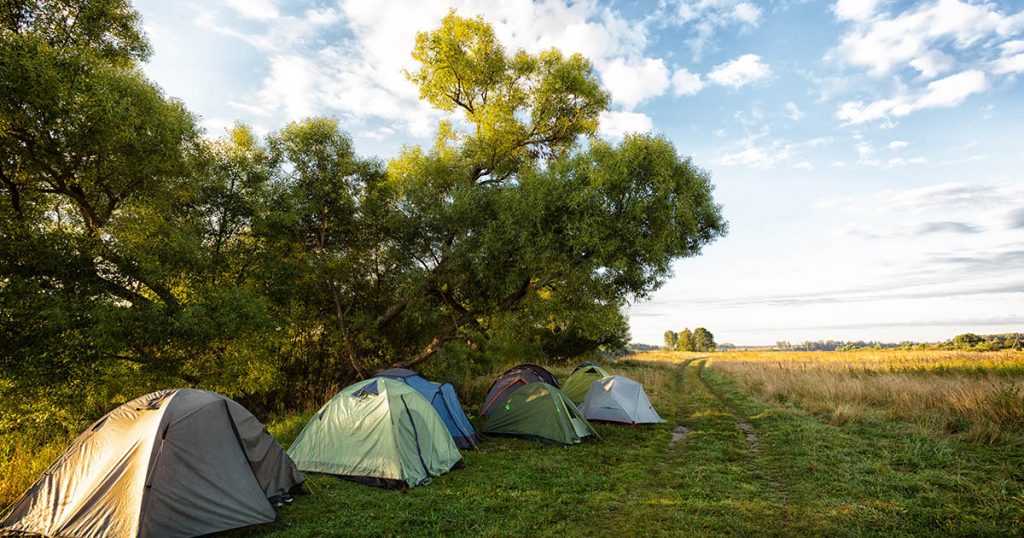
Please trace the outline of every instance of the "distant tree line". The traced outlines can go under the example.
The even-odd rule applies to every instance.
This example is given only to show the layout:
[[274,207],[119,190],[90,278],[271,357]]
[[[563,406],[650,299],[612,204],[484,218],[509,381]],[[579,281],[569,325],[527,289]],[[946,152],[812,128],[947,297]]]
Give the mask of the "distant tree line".
[[670,350],[681,351],[709,352],[714,351],[717,347],[712,333],[703,327],[699,327],[691,331],[688,327],[677,333],[670,330],[665,332],[664,336],[665,348]]
[[979,335],[972,333],[964,333],[957,336],[943,344],[943,347],[950,349],[981,351],[989,351],[1009,349],[1019,350],[1024,348],[1024,333],[1014,333],[987,335]]
[[956,350],[989,351],[1008,349],[1024,349],[1024,333],[1014,333],[987,335],[979,335],[972,333],[965,333],[943,342],[923,342],[903,341],[898,343],[875,341],[854,341],[832,340],[805,341],[801,343],[793,343],[786,341],[778,341],[771,349],[782,351],[853,351],[863,349],[941,349]]
[[805,341],[801,343],[793,343],[786,341],[779,341],[775,344],[774,349],[784,351],[849,351],[859,349],[897,349],[917,345],[913,342],[908,342],[894,343],[875,341],[853,341],[831,340],[820,340],[818,341]]

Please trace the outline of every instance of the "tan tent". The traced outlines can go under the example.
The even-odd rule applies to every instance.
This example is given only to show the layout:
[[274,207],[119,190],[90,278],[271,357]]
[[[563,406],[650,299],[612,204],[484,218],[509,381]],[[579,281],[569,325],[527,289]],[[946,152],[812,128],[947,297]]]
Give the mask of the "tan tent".
[[86,430],[0,520],[0,534],[36,534],[51,537],[175,537],[194,536],[276,520],[276,514],[271,500],[297,490],[305,478],[262,424],[240,404],[214,393],[189,388],[156,392],[127,403],[106,415]]

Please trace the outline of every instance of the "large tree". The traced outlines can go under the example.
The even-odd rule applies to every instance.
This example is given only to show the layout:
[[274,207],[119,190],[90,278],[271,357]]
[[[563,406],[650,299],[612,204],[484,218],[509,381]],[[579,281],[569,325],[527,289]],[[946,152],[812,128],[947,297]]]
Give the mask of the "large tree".
[[[13,395],[1,405],[0,419],[23,420],[29,406],[91,412],[156,385],[200,383],[238,394],[260,385],[259,341],[247,337],[268,327],[259,295],[218,276],[225,271],[222,240],[239,222],[234,214],[218,221],[216,211],[226,208],[213,194],[223,176],[211,166],[216,159],[201,139],[192,114],[143,76],[137,65],[150,54],[137,14],[126,0],[17,0],[5,3],[0,14],[0,341],[0,394]],[[255,375],[250,378],[227,365],[243,361]],[[213,381],[219,372],[232,372],[231,380]]]
[[485,328],[488,320],[501,313],[526,309],[528,303],[572,297],[577,309],[601,308],[650,295],[670,274],[672,260],[698,254],[702,247],[725,232],[725,223],[712,197],[709,175],[678,154],[670,142],[658,136],[632,135],[616,145],[595,137],[600,112],[609,104],[589,61],[578,55],[566,57],[554,49],[533,55],[520,51],[508,55],[484,20],[459,18],[452,12],[435,31],[419,34],[413,53],[421,67],[408,75],[419,87],[423,98],[443,111],[460,113],[466,128],[443,120],[431,148],[409,147],[388,164],[388,183],[394,190],[393,206],[399,218],[389,246],[415,260],[416,285],[388,311],[424,297],[436,316],[433,334],[418,351],[399,354],[398,364],[411,367],[434,356],[445,343]]

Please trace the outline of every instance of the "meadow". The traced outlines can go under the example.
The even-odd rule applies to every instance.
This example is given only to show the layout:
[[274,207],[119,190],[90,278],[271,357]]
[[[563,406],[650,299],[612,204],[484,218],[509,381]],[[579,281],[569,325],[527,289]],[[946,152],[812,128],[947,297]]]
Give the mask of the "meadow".
[[[487,439],[478,450],[464,451],[465,467],[406,492],[377,489],[321,475],[309,475],[305,494],[278,510],[279,522],[232,532],[226,536],[447,536],[798,535],[943,535],[1002,536],[1024,533],[1024,419],[1021,406],[1024,387],[1024,352],[863,351],[857,352],[733,352],[706,354],[649,351],[606,365],[611,371],[640,380],[666,423],[648,428],[597,424],[603,439],[565,448],[512,439]],[[60,450],[63,441],[12,450],[0,451],[0,503],[7,504]],[[285,446],[293,440],[310,413],[268,418],[267,427]],[[490,375],[459,382],[460,397],[473,410],[490,383]],[[572,368],[552,367],[553,372],[563,380]]]

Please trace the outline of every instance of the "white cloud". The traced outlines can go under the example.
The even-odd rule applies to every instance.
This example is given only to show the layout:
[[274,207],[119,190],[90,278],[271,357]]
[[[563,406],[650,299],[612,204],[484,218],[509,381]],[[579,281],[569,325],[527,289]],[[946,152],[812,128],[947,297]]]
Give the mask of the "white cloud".
[[733,115],[734,119],[739,123],[748,128],[754,128],[763,124],[764,113],[760,107],[756,104],[750,106],[749,110],[737,110]]
[[645,114],[625,111],[603,111],[600,116],[599,120],[600,124],[599,130],[600,134],[612,139],[620,139],[629,133],[637,133],[650,132],[653,128],[653,122],[651,118]]
[[1024,72],[1024,40],[1015,40],[1002,43],[1000,47],[1002,50],[1002,55],[993,65],[993,72],[997,74],[1011,74]]
[[[968,54],[978,54],[970,48],[987,39],[1010,36],[1024,28],[1024,12],[1005,16],[992,4],[975,4],[954,0],[937,0],[908,10],[893,16],[879,16],[864,24],[858,24],[842,38],[838,48],[829,55],[836,56],[848,64],[866,68],[871,75],[879,77],[905,65],[911,65],[927,78],[952,69],[952,58],[940,51],[942,47]],[[857,17],[856,0],[836,4],[836,17],[863,20]]]
[[875,11],[877,0],[838,0],[833,7],[833,11],[839,20],[863,21],[869,19]]
[[996,60],[991,71],[997,75],[1009,75],[1015,73],[1024,73],[1024,53],[1003,56]]
[[922,156],[910,158],[909,159],[899,158],[892,158],[887,161],[887,167],[889,168],[904,167],[902,166],[926,164],[928,159]]
[[[988,83],[985,74],[978,70],[969,70],[929,83],[926,91],[914,104],[908,104],[910,111],[923,108],[950,107],[960,104],[971,94],[982,92],[988,88]],[[897,115],[906,115],[897,110]]]
[[283,110],[287,119],[292,120],[314,115],[317,111],[320,99],[317,93],[325,81],[323,73],[314,61],[298,55],[287,55],[270,58],[270,74],[264,81],[263,87],[257,94],[257,100],[269,108],[275,106]]
[[889,149],[894,150],[898,150],[906,148],[910,144],[906,141],[900,140],[892,140],[888,145]]
[[947,219],[953,211],[966,211],[980,214],[996,210],[1005,210],[1009,201],[1024,199],[1024,183],[1014,182],[982,184],[959,182],[949,182],[929,186],[903,189],[886,189],[867,195],[822,199],[814,205],[820,208],[844,208],[852,212],[870,215],[893,214],[914,214],[933,213]]
[[672,85],[674,94],[678,96],[687,95],[695,95],[701,91],[705,84],[699,74],[695,73],[691,73],[685,68],[677,69],[672,78]]
[[760,8],[752,4],[744,2],[741,2],[733,7],[732,16],[736,21],[749,26],[756,26],[759,24],[762,14]]
[[769,140],[760,140],[766,136],[767,130],[761,134],[749,136],[737,141],[727,152],[723,153],[719,159],[720,164],[727,166],[740,166],[758,169],[770,169],[787,164],[792,164],[793,160],[799,155],[798,145],[783,139]]
[[858,124],[878,120],[887,120],[893,117],[904,117],[916,111],[929,108],[947,108],[957,106],[972,94],[984,91],[988,88],[988,82],[984,72],[977,70],[969,70],[928,83],[926,90],[915,95],[901,95],[888,99],[877,100],[866,104],[862,101],[843,102],[836,114],[837,118],[848,124]]
[[669,72],[662,59],[647,58],[637,61],[631,61],[620,58],[616,58],[607,64],[601,71],[601,76],[604,86],[610,91],[613,101],[622,105],[627,110],[631,110],[645,100],[664,94],[670,84]]
[[752,2],[737,0],[682,0],[678,2],[674,21],[683,28],[692,31],[692,37],[686,40],[695,57],[699,58],[712,43],[714,35],[718,30],[733,26],[738,26],[743,30],[755,29],[762,21],[762,10]]
[[844,235],[868,239],[895,238],[914,238],[939,234],[944,235],[969,235],[982,233],[984,228],[971,222],[951,221],[926,221],[914,220],[908,222],[879,224],[871,222],[859,222],[844,226],[833,231],[839,235]]
[[718,65],[707,75],[708,79],[717,84],[734,88],[738,88],[771,76],[771,70],[769,65],[761,62],[761,56],[754,54],[745,54],[732,60]]
[[831,137],[819,137],[801,141],[793,141],[785,139],[772,139],[768,138],[770,131],[766,128],[759,133],[747,136],[732,143],[722,153],[719,158],[719,163],[725,166],[741,166],[758,169],[770,169],[785,166],[803,170],[814,170],[814,165],[803,155],[808,148],[819,148],[835,142]]
[[768,152],[756,147],[752,147],[739,151],[723,155],[720,160],[723,165],[730,166],[735,166],[739,165],[754,168],[772,168],[778,163],[778,157]]
[[256,20],[268,20],[273,19],[279,16],[279,12],[273,0],[225,0],[226,4],[237,12],[243,17]]
[[805,115],[794,102],[790,101],[785,104],[786,116],[794,121],[800,121]]
[[938,75],[951,71],[955,66],[955,59],[937,50],[929,50],[916,57],[909,62],[911,66],[920,72],[920,76],[924,79],[931,79]]
[[222,137],[228,129],[230,129],[234,124],[234,120],[222,117],[211,117],[207,118],[202,118],[201,125],[206,132],[205,135],[212,139],[216,139]]
[[1003,53],[1008,55],[1013,54],[1024,52],[1024,40],[1015,40],[1011,41],[1008,41],[1001,44],[1000,47],[1003,51]]
[[861,161],[868,159],[870,156],[874,154],[874,150],[872,146],[865,142],[861,142],[857,144],[856,148],[859,159]]
[[379,141],[388,138],[396,132],[394,130],[388,127],[380,127],[375,129],[370,130],[359,133],[364,137]]

